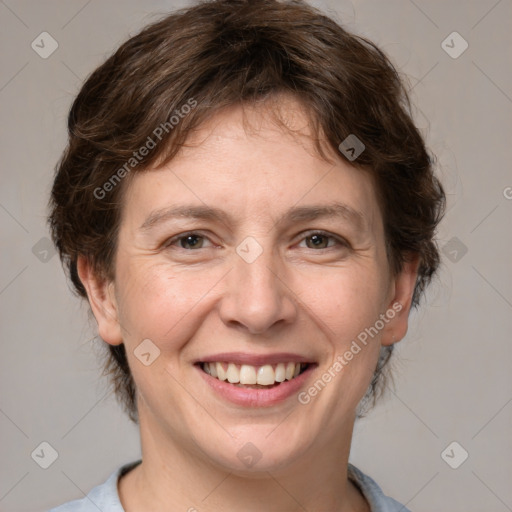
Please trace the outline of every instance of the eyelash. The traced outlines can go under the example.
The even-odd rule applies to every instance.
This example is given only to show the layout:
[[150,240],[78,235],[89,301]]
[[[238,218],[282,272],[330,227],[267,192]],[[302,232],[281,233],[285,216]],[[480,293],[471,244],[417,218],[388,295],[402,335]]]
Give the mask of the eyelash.
[[[339,246],[349,248],[350,246],[348,242],[342,238],[336,236],[324,231],[317,230],[313,231],[305,232],[302,237],[300,241],[301,242],[316,235],[330,239],[334,240]],[[165,248],[172,247],[174,243],[178,242],[191,236],[197,236],[208,240],[208,237],[196,231],[192,231],[190,232],[184,233],[176,236],[172,238],[165,243]],[[178,247],[178,249],[185,251],[191,252],[199,249],[186,249],[182,247]],[[316,250],[317,252],[329,249],[331,249],[335,246],[330,246]],[[306,248],[309,249],[315,250],[314,248]]]

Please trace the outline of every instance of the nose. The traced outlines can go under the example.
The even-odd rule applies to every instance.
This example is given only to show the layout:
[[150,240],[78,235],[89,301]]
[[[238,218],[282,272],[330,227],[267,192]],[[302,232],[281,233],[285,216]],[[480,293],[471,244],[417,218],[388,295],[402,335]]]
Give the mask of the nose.
[[220,306],[220,315],[223,322],[228,326],[243,329],[252,334],[263,334],[275,326],[289,324],[293,322],[297,314],[296,302],[294,298],[294,294],[284,275],[278,275],[279,264],[273,258],[270,250],[266,250],[254,261],[249,263],[236,254],[234,256],[234,267],[227,276],[226,288]]

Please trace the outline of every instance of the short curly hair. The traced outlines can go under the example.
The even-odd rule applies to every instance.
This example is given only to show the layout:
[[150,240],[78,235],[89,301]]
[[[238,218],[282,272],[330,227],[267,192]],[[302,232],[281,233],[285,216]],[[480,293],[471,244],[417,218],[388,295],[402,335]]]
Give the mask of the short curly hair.
[[[434,174],[434,161],[412,119],[411,107],[405,83],[386,55],[373,43],[344,29],[335,21],[301,0],[215,0],[205,1],[167,15],[128,40],[88,77],[73,103],[68,116],[68,144],[58,164],[51,194],[49,221],[52,237],[77,293],[83,297],[88,297],[77,271],[77,257],[85,256],[99,275],[112,280],[122,197],[129,175],[169,161],[174,157],[193,129],[225,107],[236,104],[253,104],[282,93],[293,95],[307,113],[319,154],[329,161],[320,141],[322,137],[341,159],[348,158],[338,148],[349,135],[355,135],[366,148],[351,165],[369,171],[374,177],[384,221],[388,258],[391,270],[396,274],[410,255],[418,255],[420,264],[412,302],[415,307],[439,264],[439,252],[434,236],[445,209],[445,196],[442,186]],[[113,346],[105,344],[107,350],[104,371],[109,376],[118,400],[133,422],[138,422],[135,385],[127,360],[124,344]],[[373,403],[383,387],[384,369],[392,353],[393,346],[382,348],[371,384],[362,402]],[[159,142],[150,147],[149,141],[156,138]]]

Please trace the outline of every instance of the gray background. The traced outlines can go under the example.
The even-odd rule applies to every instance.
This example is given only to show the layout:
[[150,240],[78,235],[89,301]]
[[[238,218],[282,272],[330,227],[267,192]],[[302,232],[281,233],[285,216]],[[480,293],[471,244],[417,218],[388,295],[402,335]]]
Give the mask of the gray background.
[[[408,75],[418,123],[439,160],[439,173],[448,192],[448,212],[438,237],[445,254],[441,272],[421,310],[412,314],[412,325],[395,361],[396,386],[368,417],[357,424],[351,460],[378,481],[385,491],[415,511],[485,512],[512,510],[512,387],[511,364],[512,293],[511,264],[512,176],[509,157],[512,128],[512,75],[510,66],[512,6],[511,0],[452,1],[390,0],[385,2],[328,0],[313,3],[330,11],[349,28],[372,39],[393,57],[401,70]],[[82,81],[119,43],[157,15],[188,2],[165,1],[7,0],[0,2],[1,65],[0,69],[1,153],[0,225],[2,230],[0,280],[1,335],[0,382],[0,511],[41,510],[84,494],[122,464],[139,457],[138,432],[119,409],[99,371],[98,342],[85,305],[71,295],[56,255],[46,247],[46,206],[54,165],[65,145],[66,112]],[[43,30],[49,32],[60,46],[49,58],[43,60],[30,46]],[[440,43],[455,30],[470,44],[459,58],[450,58]],[[45,440],[58,452],[58,459],[45,471],[30,455]],[[453,440],[460,444],[446,458],[455,466],[466,449],[470,457],[455,470],[440,455]],[[461,40],[448,40],[452,53],[461,49]]]

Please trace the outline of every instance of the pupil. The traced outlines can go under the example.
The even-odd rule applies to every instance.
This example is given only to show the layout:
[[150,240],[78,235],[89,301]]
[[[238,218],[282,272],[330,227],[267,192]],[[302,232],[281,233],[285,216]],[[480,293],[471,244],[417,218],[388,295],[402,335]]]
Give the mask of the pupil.
[[199,238],[197,235],[188,235],[184,240],[185,245],[194,247],[196,245]]
[[310,238],[313,244],[317,247],[321,245],[325,242],[324,237],[323,235],[312,235]]

